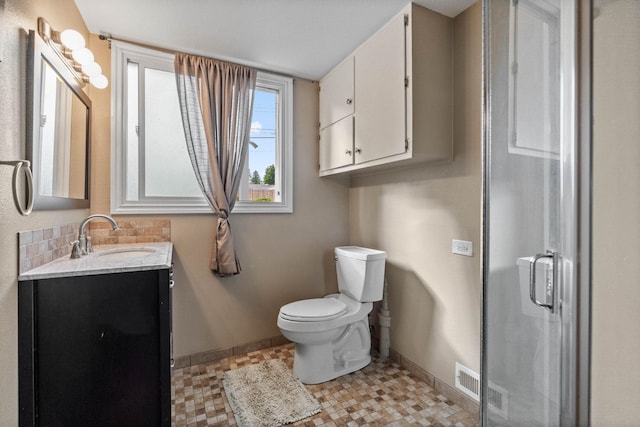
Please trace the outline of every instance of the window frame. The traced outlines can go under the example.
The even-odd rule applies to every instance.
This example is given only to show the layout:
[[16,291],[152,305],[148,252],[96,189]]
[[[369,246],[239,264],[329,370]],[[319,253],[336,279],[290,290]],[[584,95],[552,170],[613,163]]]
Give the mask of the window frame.
[[[149,197],[139,194],[139,201],[126,201],[127,187],[127,90],[127,65],[130,59],[138,63],[140,67],[151,67],[160,70],[173,72],[173,54],[127,43],[114,41],[112,45],[112,80],[111,167],[111,214],[211,214],[212,210],[204,197]],[[293,213],[293,78],[262,71],[258,72],[255,86],[278,92],[277,113],[278,131],[276,137],[276,179],[280,178],[277,188],[281,193],[281,202],[267,202],[237,201],[232,213]],[[142,150],[145,140],[141,131],[138,171],[138,179],[144,187],[144,164]],[[139,95],[140,124],[144,119],[144,97]],[[144,94],[144,85],[139,84],[139,94]]]

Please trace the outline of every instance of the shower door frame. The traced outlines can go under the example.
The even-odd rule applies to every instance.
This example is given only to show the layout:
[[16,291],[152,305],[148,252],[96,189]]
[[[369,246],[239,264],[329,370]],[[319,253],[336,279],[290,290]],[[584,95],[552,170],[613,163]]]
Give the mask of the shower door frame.
[[[564,273],[573,282],[570,298],[572,305],[571,316],[563,316],[561,323],[561,357],[560,399],[561,405],[560,426],[590,425],[590,361],[591,337],[591,255],[592,135],[592,42],[593,0],[573,0],[574,16],[572,27],[574,41],[574,66],[572,77],[573,106],[568,114],[571,120],[572,150],[571,155],[562,159],[564,169],[568,167],[572,170],[570,178],[563,178],[561,185],[569,185],[574,196],[572,214],[561,218],[564,224],[574,224],[568,235],[575,252],[572,268]],[[482,267],[483,286],[481,356],[481,425],[487,425],[488,394],[486,333],[487,323],[485,319],[487,304],[489,269],[489,220],[490,209],[488,205],[490,186],[490,88],[490,4],[491,0],[482,0],[483,50],[483,146],[483,246]]]

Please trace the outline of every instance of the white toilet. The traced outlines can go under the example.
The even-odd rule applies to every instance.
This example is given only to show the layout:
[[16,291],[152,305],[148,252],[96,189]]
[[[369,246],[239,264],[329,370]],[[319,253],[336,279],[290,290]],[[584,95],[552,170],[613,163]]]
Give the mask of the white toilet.
[[335,254],[337,278],[340,293],[320,298],[297,301],[284,305],[280,310],[277,323],[283,335],[295,344],[294,375],[307,385],[321,383],[358,370],[368,365],[371,361],[370,352],[371,345],[368,318],[368,314],[372,309],[372,302],[381,300],[383,296],[384,278],[386,252],[354,246],[335,247]]

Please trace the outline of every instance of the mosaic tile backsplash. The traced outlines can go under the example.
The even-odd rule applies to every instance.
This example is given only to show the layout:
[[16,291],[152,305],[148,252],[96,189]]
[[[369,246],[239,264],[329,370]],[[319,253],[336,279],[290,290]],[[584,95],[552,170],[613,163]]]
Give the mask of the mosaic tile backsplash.
[[71,246],[69,243],[75,241],[77,237],[79,224],[69,224],[65,225],[48,228],[18,232],[19,258],[19,274],[23,273],[52,261],[58,258],[69,255],[71,251]]
[[[19,274],[20,274],[64,256],[69,256],[71,252],[71,244],[78,236],[79,222],[47,228],[18,232],[19,260]],[[88,230],[84,231],[90,237],[94,246],[109,244],[162,242],[171,241],[171,229],[169,220],[159,219],[115,219],[120,229],[114,232],[107,221],[93,221],[88,224]]]
[[115,218],[120,230],[113,231],[111,225],[105,221],[93,221],[89,223],[90,229],[89,235],[91,236],[93,245],[136,243],[166,242],[171,240],[171,233],[170,220],[158,219],[124,219],[120,220]]

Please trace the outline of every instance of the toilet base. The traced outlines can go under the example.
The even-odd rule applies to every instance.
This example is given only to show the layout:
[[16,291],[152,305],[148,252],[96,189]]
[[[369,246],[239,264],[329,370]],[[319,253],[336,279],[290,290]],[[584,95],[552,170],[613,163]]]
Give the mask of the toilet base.
[[329,342],[317,344],[309,344],[295,343],[295,349],[293,373],[303,384],[316,384],[325,382],[361,369],[368,365],[371,361],[370,351],[371,343],[369,332],[368,317],[359,321],[345,326],[336,339]]

